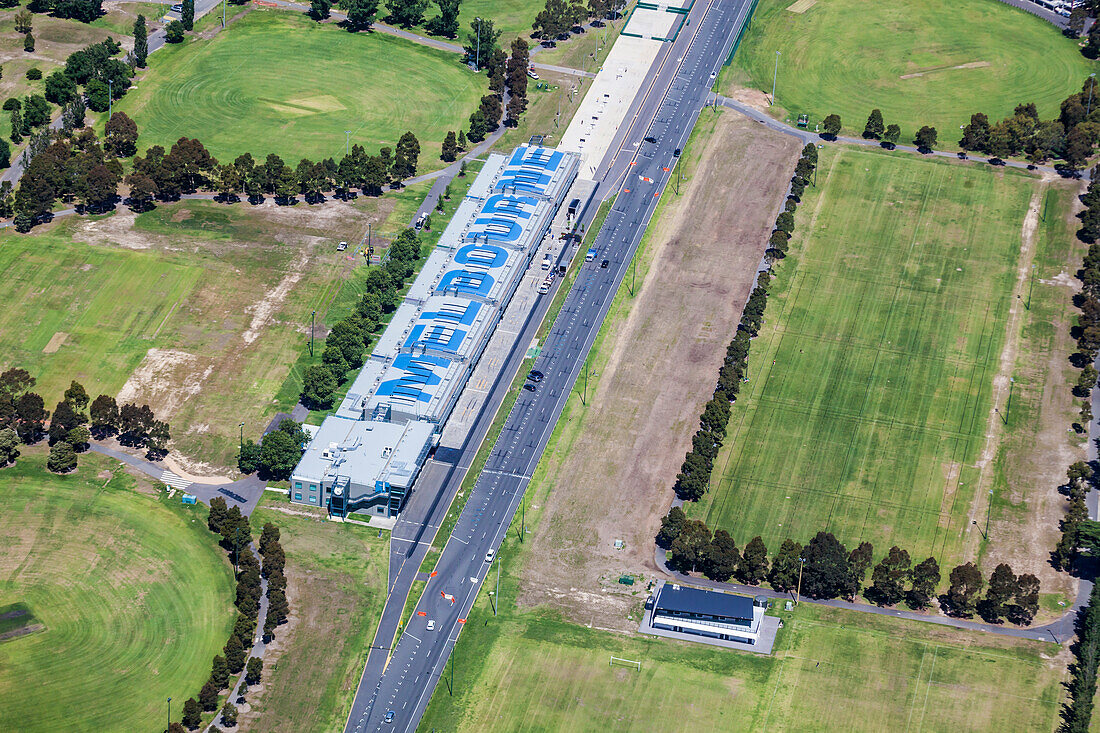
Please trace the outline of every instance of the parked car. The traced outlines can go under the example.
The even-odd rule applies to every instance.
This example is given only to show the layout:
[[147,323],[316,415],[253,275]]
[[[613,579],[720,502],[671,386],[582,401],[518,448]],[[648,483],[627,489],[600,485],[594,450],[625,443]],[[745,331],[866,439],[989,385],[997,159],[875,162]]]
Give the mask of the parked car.
[[532,369],[527,375],[527,379],[533,382],[537,383],[541,381],[544,377],[544,375],[541,371]]
[[651,136],[647,136],[643,138],[644,142],[651,143],[656,143],[657,141],[655,137]]
[[601,266],[600,264],[601,269],[607,269],[609,266],[609,259],[605,259],[601,261]]
[[435,629],[435,623],[434,619],[430,619],[427,623],[427,631],[434,631]]
[[491,563],[495,556],[495,550],[491,549],[485,554],[485,563]]
[[527,71],[527,75],[531,78],[537,80],[541,79],[537,73],[536,73],[533,67],[529,67]]
[[392,724],[394,720],[395,715],[395,711],[389,710],[386,714],[383,721],[387,724]]
[[523,389],[527,391],[532,392],[536,391],[536,385],[528,382],[523,385]]
[[170,12],[182,13],[182,3],[178,3],[170,6]]
[[337,247],[337,250],[341,252],[346,250],[348,245],[346,241],[340,241]]
[[988,158],[988,164],[995,166],[1004,166],[1006,165],[1005,161],[1001,159],[996,157]]

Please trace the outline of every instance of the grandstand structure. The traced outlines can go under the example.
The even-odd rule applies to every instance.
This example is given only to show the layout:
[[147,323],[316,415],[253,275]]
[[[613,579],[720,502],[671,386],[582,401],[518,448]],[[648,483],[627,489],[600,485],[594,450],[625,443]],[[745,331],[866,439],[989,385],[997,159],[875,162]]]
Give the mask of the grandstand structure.
[[341,405],[315,432],[291,478],[291,501],[328,508],[333,515],[345,516],[353,511],[392,518],[400,512],[420,471],[494,331],[578,172],[579,155],[531,144],[520,146],[509,154],[491,154],[354,381]]

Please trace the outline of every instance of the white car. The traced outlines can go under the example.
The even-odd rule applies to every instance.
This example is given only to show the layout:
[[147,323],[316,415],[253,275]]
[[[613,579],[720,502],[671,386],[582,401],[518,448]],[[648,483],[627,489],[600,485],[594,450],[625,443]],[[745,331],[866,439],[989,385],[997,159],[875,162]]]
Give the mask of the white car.
[[485,563],[491,563],[495,556],[495,551],[491,549],[485,554]]
[[533,67],[529,67],[527,71],[527,75],[531,78],[537,80],[541,79],[537,73],[536,73]]
[[435,623],[434,619],[430,619],[427,623],[427,631],[434,631],[435,629]]

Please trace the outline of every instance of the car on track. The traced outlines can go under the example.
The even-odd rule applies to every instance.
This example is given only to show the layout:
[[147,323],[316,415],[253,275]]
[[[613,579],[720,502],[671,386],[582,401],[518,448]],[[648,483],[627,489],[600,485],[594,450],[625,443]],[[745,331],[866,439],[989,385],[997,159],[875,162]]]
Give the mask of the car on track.
[[528,372],[527,379],[536,383],[540,382],[545,376],[542,372],[538,370],[533,369]]
[[491,563],[495,556],[495,550],[489,549],[485,556],[485,563]]
[[435,629],[435,621],[434,619],[430,619],[427,623],[427,631],[434,631]]

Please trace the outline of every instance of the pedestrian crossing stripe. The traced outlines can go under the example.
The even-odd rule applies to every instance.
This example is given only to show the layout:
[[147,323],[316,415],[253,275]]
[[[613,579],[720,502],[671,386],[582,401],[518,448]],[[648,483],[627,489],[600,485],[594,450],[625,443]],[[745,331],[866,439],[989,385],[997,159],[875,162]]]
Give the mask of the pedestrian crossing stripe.
[[160,481],[174,488],[182,490],[188,487],[192,482],[179,476],[171,471],[165,469],[160,477]]

